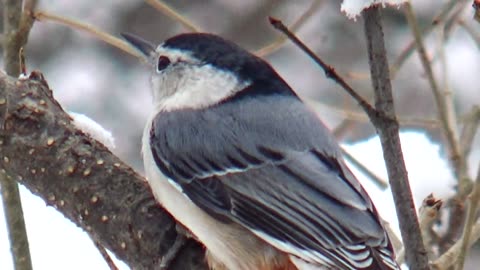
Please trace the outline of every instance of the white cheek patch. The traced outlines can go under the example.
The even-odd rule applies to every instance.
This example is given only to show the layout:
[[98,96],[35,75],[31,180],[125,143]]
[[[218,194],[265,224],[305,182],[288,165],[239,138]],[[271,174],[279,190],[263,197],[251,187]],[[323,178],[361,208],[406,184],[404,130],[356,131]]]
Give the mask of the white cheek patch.
[[[188,108],[195,109],[203,108],[214,105],[240,91],[251,84],[249,82],[239,81],[236,75],[208,64],[203,64],[189,53],[181,50],[166,48],[161,45],[156,50],[156,57],[165,56],[169,58],[173,66],[170,67],[161,72],[154,72],[151,80],[154,99],[154,104],[157,111],[169,111]],[[155,64],[159,59],[154,59]]]
[[216,104],[249,86],[250,82],[240,82],[235,75],[229,72],[220,70],[210,65],[196,66],[191,66],[179,71],[181,73],[176,75],[175,71],[166,73],[152,80],[154,92],[159,91],[158,96],[155,101],[156,108],[160,111],[170,111],[178,109],[183,109],[187,108],[196,109],[204,108]]

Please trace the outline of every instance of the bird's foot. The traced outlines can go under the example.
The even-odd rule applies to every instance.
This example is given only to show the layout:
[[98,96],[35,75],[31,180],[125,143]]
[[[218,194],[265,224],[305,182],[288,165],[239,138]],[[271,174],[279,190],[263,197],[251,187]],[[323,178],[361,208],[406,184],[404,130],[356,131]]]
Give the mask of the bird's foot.
[[187,240],[194,237],[186,228],[181,225],[177,223],[175,227],[177,234],[176,238],[172,246],[162,258],[161,262],[160,267],[161,270],[168,270],[169,267],[178,254],[181,249],[185,244]]

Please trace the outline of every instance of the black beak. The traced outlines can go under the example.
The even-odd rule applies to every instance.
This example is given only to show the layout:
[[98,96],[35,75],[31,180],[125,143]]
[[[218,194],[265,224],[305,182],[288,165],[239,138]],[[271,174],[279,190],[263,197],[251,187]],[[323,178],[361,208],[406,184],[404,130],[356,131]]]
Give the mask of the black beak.
[[133,34],[127,33],[121,33],[121,36],[129,43],[135,48],[141,52],[147,57],[149,57],[155,50],[155,48],[153,44]]

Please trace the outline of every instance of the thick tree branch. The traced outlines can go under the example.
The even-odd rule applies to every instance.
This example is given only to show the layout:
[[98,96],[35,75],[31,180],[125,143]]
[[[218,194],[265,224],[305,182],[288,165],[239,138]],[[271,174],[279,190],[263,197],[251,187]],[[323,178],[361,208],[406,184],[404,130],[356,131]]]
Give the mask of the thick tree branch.
[[390,79],[388,62],[387,60],[382,27],[380,6],[374,6],[363,11],[363,15],[364,21],[371,76],[374,91],[375,103],[375,107],[381,114],[387,117],[382,121],[373,122],[380,139],[395,204],[405,250],[407,264],[411,270],[420,270],[429,269],[428,258],[424,245],[417,217],[408,179],[408,174],[405,165],[399,137],[399,125],[396,119],[392,90]]
[[[52,93],[40,73],[33,73],[30,80],[17,80],[0,73],[0,174],[10,180],[17,180],[86,231],[94,239],[110,250],[134,269],[158,269],[161,263],[161,258],[167,253],[177,236],[175,223],[171,216],[156,203],[144,179],[114,155],[104,146],[73,126],[70,118],[53,98]],[[168,269],[206,269],[202,246],[190,238]]]

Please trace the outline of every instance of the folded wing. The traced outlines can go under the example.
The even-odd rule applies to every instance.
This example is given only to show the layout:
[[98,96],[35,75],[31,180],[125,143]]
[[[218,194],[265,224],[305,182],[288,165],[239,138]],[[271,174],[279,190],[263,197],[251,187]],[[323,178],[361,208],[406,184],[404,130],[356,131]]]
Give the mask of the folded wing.
[[[246,110],[239,119],[233,107],[231,111],[223,110],[220,116],[211,109],[199,112],[186,111],[179,114],[162,113],[155,119],[151,134],[152,151],[156,162],[163,173],[182,188],[185,195],[206,212],[221,221],[239,223],[275,247],[307,262],[345,269],[396,269],[391,246],[370,199],[355,178],[344,164],[334,140],[322,124],[300,101],[292,103],[286,99],[288,106],[279,106],[282,110],[270,107],[268,111],[255,110],[256,115],[248,114],[249,106],[261,106],[262,99],[257,99],[242,103],[240,109]],[[271,121],[277,118],[284,121]]]

